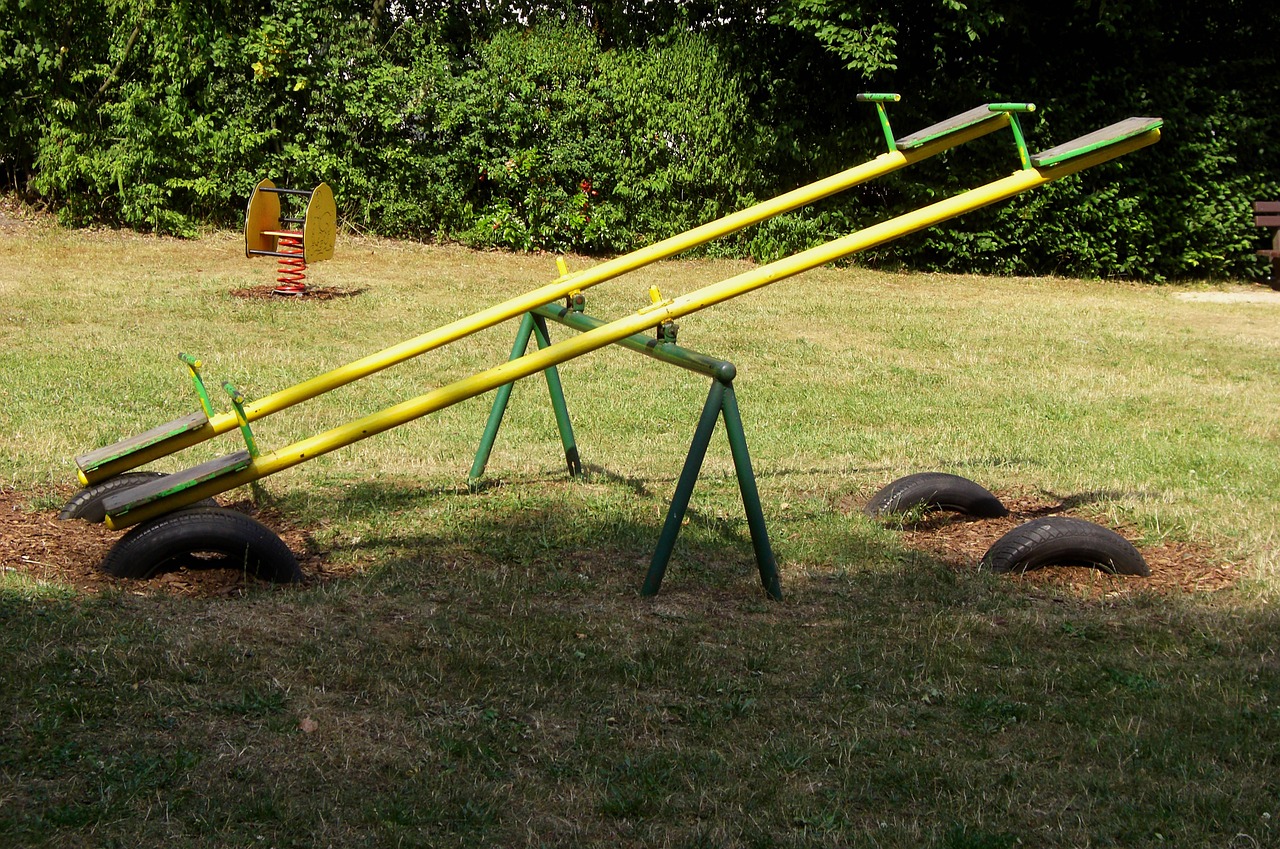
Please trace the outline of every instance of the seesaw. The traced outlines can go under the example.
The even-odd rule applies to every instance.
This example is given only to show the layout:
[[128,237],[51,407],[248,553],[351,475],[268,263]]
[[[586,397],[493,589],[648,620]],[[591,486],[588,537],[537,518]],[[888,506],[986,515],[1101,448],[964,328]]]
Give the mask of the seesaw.
[[[118,574],[141,576],[192,551],[215,551],[242,568],[287,580],[300,577],[291,554],[275,536],[240,513],[193,505],[460,402],[541,372],[548,376],[563,438],[568,429],[555,366],[614,343],[712,377],[714,382],[644,587],[646,593],[656,592],[717,415],[725,417],[763,586],[772,597],[781,593],[732,390],[733,364],[678,347],[672,333],[676,319],[1087,169],[1157,142],[1162,122],[1157,118],[1130,118],[1037,154],[1029,153],[1016,115],[1035,108],[1030,104],[1000,103],[983,106],[895,140],[883,105],[897,95],[858,95],[876,106],[889,151],[868,162],[634,252],[571,274],[559,261],[560,276],[548,284],[258,400],[248,401],[228,382],[232,412],[215,414],[205,390],[198,360],[182,354],[202,401],[198,412],[76,458],[83,489],[63,510],[64,517],[99,519],[115,530],[135,526],[108,555],[103,567]],[[670,256],[915,163],[1008,125],[1012,131],[1021,167],[1009,176],[671,299],[651,288],[650,301],[631,315],[607,322],[583,315],[584,290]],[[511,360],[408,400],[272,451],[260,452],[249,425],[256,420],[518,316],[523,319]],[[238,428],[246,448],[173,474],[142,478],[126,472]],[[472,469],[473,482],[481,475],[506,398],[500,394]],[[545,323],[549,318],[582,332],[552,345]],[[564,443],[571,473],[575,471],[576,447],[568,436]],[[535,332],[539,350],[523,353]],[[565,298],[563,310],[549,306]]]

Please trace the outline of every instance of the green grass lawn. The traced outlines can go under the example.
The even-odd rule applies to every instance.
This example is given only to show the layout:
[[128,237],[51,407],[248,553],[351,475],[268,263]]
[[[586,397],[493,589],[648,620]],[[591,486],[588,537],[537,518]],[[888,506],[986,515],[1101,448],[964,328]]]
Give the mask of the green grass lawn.
[[[215,599],[176,597],[126,582],[96,596],[30,578],[12,563],[0,575],[0,846],[878,846],[882,847],[1143,846],[1259,847],[1280,844],[1280,697],[1276,485],[1280,477],[1280,301],[1186,297],[1270,294],[1259,288],[1187,289],[1072,280],[926,276],[826,268],[683,319],[680,344],[737,364],[736,386],[786,600],[762,596],[723,431],[715,436],[661,595],[637,595],[708,386],[704,379],[615,348],[569,362],[560,369],[587,476],[570,482],[542,381],[518,384],[481,490],[465,485],[490,398],[477,398],[266,479],[262,494],[307,532],[339,578]],[[178,351],[202,357],[211,385],[229,379],[251,399],[272,392],[555,278],[554,259],[345,238],[309,282],[359,291],[358,296],[306,302],[233,298],[230,290],[270,282],[271,263],[244,259],[238,236],[219,233],[191,242],[33,226],[0,230],[0,485],[25,493],[31,510],[50,509],[72,491],[75,455],[197,409]],[[946,565],[858,512],[867,495],[896,477],[925,470],[957,472],[998,491],[1063,499],[1142,545],[1184,542],[1242,577],[1222,593],[1088,593]],[[267,451],[504,361],[516,328],[509,323],[257,423],[254,433]],[[747,269],[733,260],[668,262],[587,292],[588,314],[619,318],[647,302],[651,284],[672,296]],[[157,465],[169,472],[238,448],[234,432]]]

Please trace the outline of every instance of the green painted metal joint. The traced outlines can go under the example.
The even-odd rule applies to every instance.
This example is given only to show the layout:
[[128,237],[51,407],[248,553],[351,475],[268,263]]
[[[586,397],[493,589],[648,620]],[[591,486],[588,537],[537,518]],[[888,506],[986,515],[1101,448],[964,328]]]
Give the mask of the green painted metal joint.
[[869,102],[875,105],[880,125],[888,148],[888,152],[892,153],[896,151],[896,144],[884,104],[890,102],[897,102],[901,101],[901,96],[893,93],[860,93],[854,98],[858,102]]
[[202,407],[206,417],[211,418],[215,415],[210,398],[208,394],[200,373],[202,361],[184,353],[179,353],[179,358],[188,368]]
[[1027,170],[1033,168],[1030,155],[1018,117],[1018,113],[1025,113],[1034,112],[1036,108],[1034,103],[992,103],[987,107],[993,112],[1003,112],[1008,114],[1011,129],[1019,155],[1022,169]]
[[256,457],[260,455],[244,409],[245,397],[229,382],[224,382],[223,387],[229,396],[243,437],[250,457]]
[[[617,343],[623,347],[650,357],[715,379],[725,373],[732,375],[727,379],[731,382],[737,371],[732,363],[678,346],[671,341],[635,334],[621,340]],[[575,330],[586,332],[604,326],[608,322],[561,306],[546,305],[533,310],[534,314],[553,321]]]

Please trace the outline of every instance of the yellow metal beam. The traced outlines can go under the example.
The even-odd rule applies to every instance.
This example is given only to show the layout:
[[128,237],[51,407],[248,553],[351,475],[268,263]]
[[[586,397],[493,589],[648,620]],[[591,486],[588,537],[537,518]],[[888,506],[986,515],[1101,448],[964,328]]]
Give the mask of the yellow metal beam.
[[[880,155],[873,160],[617,258],[560,278],[546,285],[300,383],[247,403],[244,408],[248,422],[257,420],[530,311],[534,309],[729,234],[919,162],[1008,125],[1008,115],[993,112],[993,118],[905,152],[896,151]],[[81,483],[87,486],[171,454],[238,427],[238,420],[232,412],[212,416],[208,426],[89,470],[78,470]]]
[[110,528],[127,527],[291,467],[548,368],[659,325],[820,266],[1014,196],[1028,190],[1155,143],[1161,137],[1158,128],[1056,166],[1018,171],[1007,177],[859,231],[825,244],[660,303],[648,305],[634,314],[479,373],[254,459],[245,470],[215,479],[119,515],[105,517]]

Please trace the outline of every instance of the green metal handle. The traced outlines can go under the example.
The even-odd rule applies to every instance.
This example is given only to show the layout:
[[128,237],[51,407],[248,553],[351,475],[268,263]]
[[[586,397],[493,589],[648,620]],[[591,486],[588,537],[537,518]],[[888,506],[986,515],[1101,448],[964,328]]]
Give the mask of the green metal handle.
[[206,417],[211,418],[215,415],[209,396],[203,382],[200,372],[202,361],[184,353],[179,353],[179,359],[188,367],[202,407]]
[[1009,115],[1010,125],[1018,151],[1023,170],[1029,170],[1032,166],[1029,153],[1018,117],[1018,113],[1028,113],[1033,112],[1037,109],[1034,103],[992,103],[988,108],[994,112],[1004,112]]
[[858,93],[854,99],[858,102],[899,102],[901,99],[901,95],[896,93]]
[[889,152],[893,154],[897,149],[896,144],[884,104],[890,102],[898,102],[902,99],[898,93],[858,93],[854,99],[858,102],[870,102],[876,106],[877,114]]
[[229,382],[224,382],[223,387],[229,396],[242,434],[248,451],[251,457],[257,457],[259,452],[248,422],[243,406],[246,400],[244,396]]

